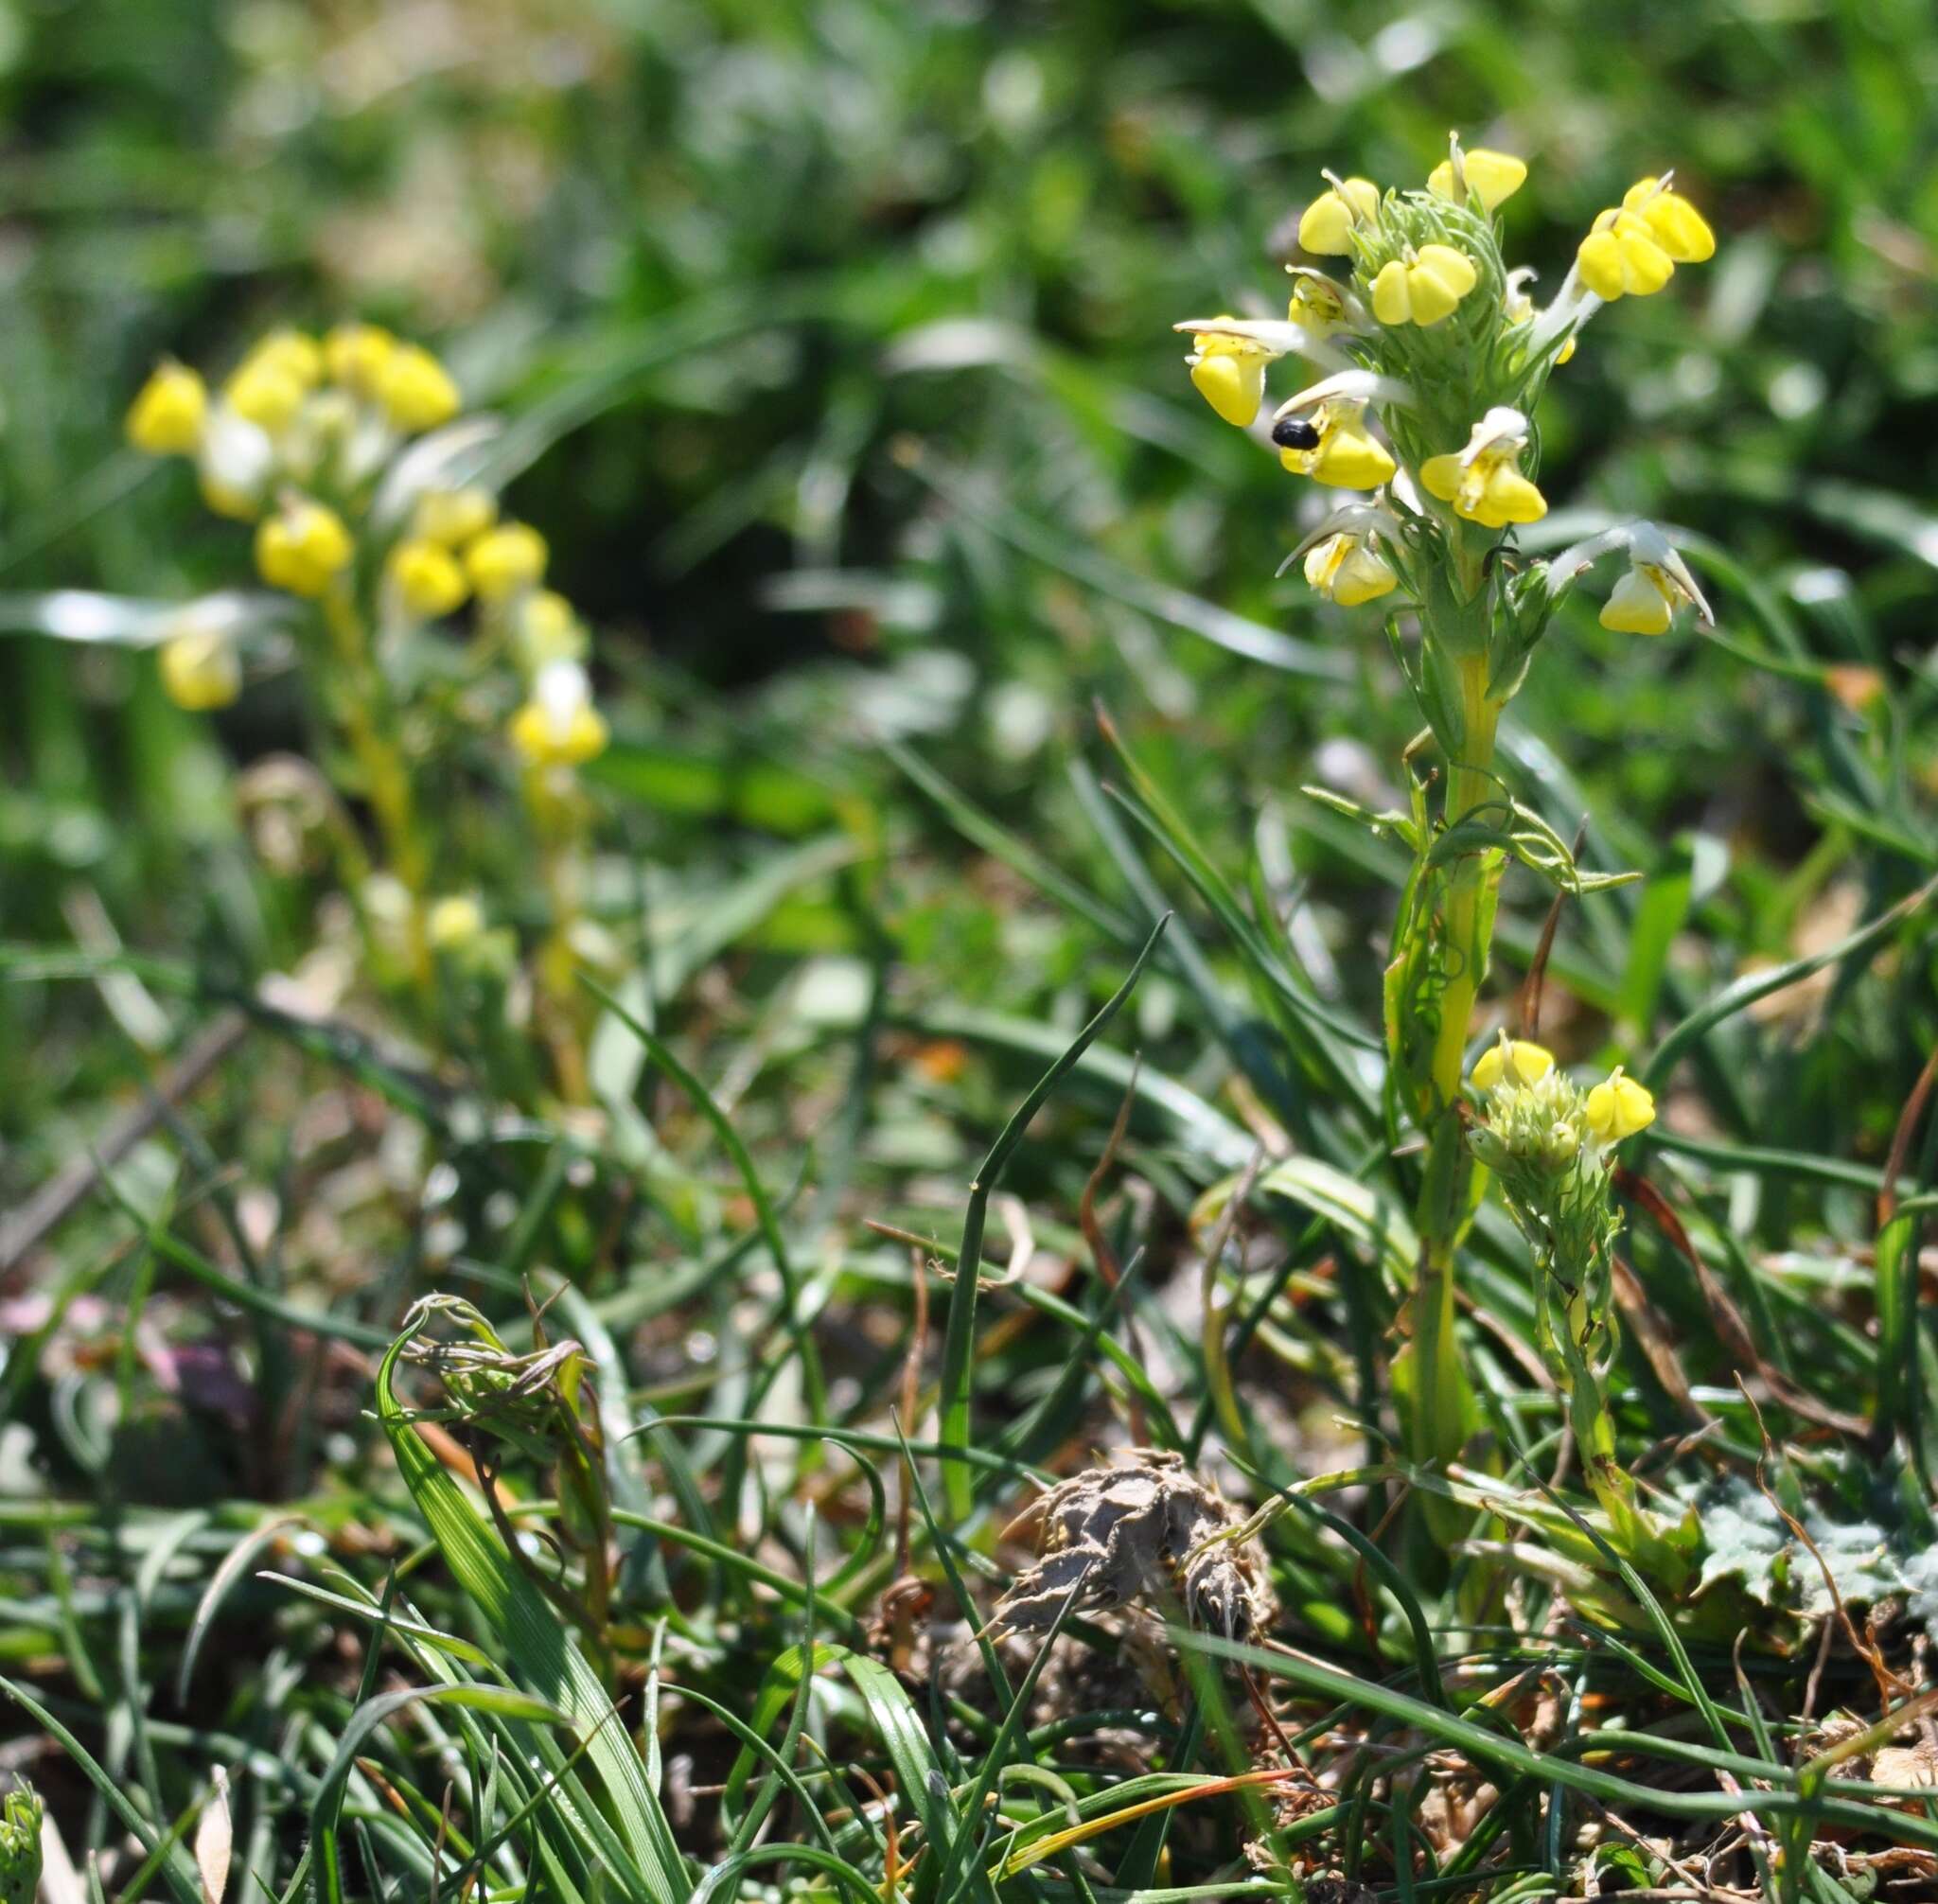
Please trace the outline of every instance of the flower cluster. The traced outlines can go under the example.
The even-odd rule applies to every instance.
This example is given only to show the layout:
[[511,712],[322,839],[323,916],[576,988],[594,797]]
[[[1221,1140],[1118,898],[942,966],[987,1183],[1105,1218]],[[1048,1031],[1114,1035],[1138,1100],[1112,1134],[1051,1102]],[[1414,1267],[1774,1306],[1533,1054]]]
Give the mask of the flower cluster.
[[[1398,592],[1425,607],[1425,568],[1451,563],[1472,579],[1488,536],[1542,520],[1549,506],[1534,477],[1540,445],[1530,418],[1550,373],[1575,354],[1577,332],[1603,302],[1661,291],[1678,265],[1713,256],[1711,229],[1667,176],[1645,178],[1595,220],[1558,294],[1543,309],[1530,296],[1531,271],[1505,266],[1497,212],[1527,178],[1525,162],[1503,151],[1463,150],[1457,137],[1420,190],[1383,190],[1367,178],[1333,178],[1298,219],[1298,243],[1310,255],[1347,262],[1344,277],[1298,264],[1285,321],[1249,321],[1227,315],[1178,324],[1191,338],[1191,381],[1224,420],[1248,430],[1260,426],[1269,365],[1293,355],[1328,373],[1280,404],[1262,429],[1287,470],[1330,487],[1366,492],[1372,501],[1325,520],[1298,552],[1313,589],[1347,607]],[[1663,632],[1679,601],[1702,602],[1684,572],[1639,553],[1600,615],[1605,626],[1627,632]],[[1547,607],[1580,570],[1554,574]]]
[[1650,1091],[1619,1068],[1585,1091],[1557,1066],[1551,1051],[1531,1041],[1508,1039],[1505,1034],[1476,1061],[1469,1079],[1484,1115],[1469,1133],[1469,1148],[1500,1180],[1506,1204],[1543,1264],[1578,1282],[1606,1252],[1620,1225],[1611,1204],[1609,1178],[1614,1147],[1652,1124],[1656,1112]]
[[[463,401],[451,374],[428,351],[368,323],[342,325],[320,339],[284,328],[262,339],[214,393],[196,370],[169,360],[155,370],[128,411],[129,440],[147,453],[193,458],[206,501],[220,513],[255,522],[255,568],[268,585],[320,603],[355,589],[361,565],[372,572],[377,624],[385,630],[442,621],[475,603],[479,649],[512,661],[525,689],[506,731],[520,758],[537,767],[579,766],[601,751],[608,736],[584,668],[585,633],[567,599],[544,586],[548,548],[529,524],[501,520],[496,498],[484,487],[418,479],[398,492],[399,451],[459,417]],[[239,696],[243,676],[233,626],[199,626],[192,616],[162,646],[160,673],[171,698],[192,711],[221,707]]]

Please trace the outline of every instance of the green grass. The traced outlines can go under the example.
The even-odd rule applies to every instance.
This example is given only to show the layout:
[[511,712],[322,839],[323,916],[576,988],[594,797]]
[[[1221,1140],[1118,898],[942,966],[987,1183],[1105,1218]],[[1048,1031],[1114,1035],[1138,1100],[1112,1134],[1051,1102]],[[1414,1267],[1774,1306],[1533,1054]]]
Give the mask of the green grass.
[[[1714,1882],[1810,1900],[1925,1895],[1938,1812],[1871,1784],[1872,1725],[1929,1688],[1938,1355],[1923,1261],[1938,1128],[1917,1087],[1936,1040],[1933,603],[1930,23],[1915,6],[1305,8],[484,7],[453,46],[424,10],[96,4],[0,10],[9,234],[0,500],[0,1235],[64,1173],[77,1194],[0,1275],[0,1645],[9,1753],[103,1897],[201,1896],[191,1847],[221,1766],[236,1824],[229,1896],[710,1899],[740,1891],[1032,1904],[1234,1895],[1536,1897],[1593,1891],[1586,1862],[1672,1892],[1718,1847]],[[1507,221],[1522,253],[1556,260],[1631,177],[1671,162],[1723,239],[1716,265],[1594,329],[1548,399],[1538,551],[1632,513],[1675,524],[1718,609],[1716,631],[1639,643],[1566,608],[1501,737],[1513,792],[1625,886],[1565,906],[1546,967],[1542,1031],[1565,1060],[1648,1076],[1664,1116],[1632,1148],[1622,1354],[1609,1380],[1624,1456],[1695,1516],[1701,1591],[1624,1570],[1578,1520],[1519,1237],[1489,1205],[1466,1247],[1460,1346],[1484,1424],[1453,1476],[1408,1469],[1387,1380],[1418,1169],[1382,1114],[1379,976],[1406,856],[1298,789],[1391,803],[1417,718],[1384,643],[1274,570],[1302,532],[1289,485],[1190,395],[1168,325],[1276,282],[1274,233],[1327,164],[1387,180],[1422,174],[1454,124],[1533,163]],[[592,1103],[561,1108],[526,1033],[462,1007],[433,1030],[355,969],[331,989],[333,878],[265,858],[237,805],[238,773],[307,742],[295,670],[270,673],[214,721],[167,703],[143,654],[63,639],[75,590],[167,603],[243,575],[246,537],[119,444],[119,413],[158,352],[220,365],[267,326],[359,312],[436,339],[474,397],[507,415],[493,466],[593,626],[615,744],[588,773],[599,816],[587,905],[613,949],[590,989]],[[1042,1481],[1138,1440],[1181,1451],[1254,1510],[1280,1610],[1266,1647],[1075,1614],[1048,1650],[973,1640],[1023,1556],[999,1536]],[[432,1290],[470,1300],[516,1353],[576,1340],[573,1381],[520,1404],[455,1396],[392,1348]],[[545,916],[502,766],[476,757],[438,796],[450,850],[530,946]],[[1487,1007],[1504,1020],[1542,941],[1548,890],[1510,875]],[[611,1597],[589,1625],[589,1554],[609,1538]],[[1467,1539],[1428,1541],[1418,1495],[1448,1502]],[[500,1462],[498,1516],[465,1471]]]

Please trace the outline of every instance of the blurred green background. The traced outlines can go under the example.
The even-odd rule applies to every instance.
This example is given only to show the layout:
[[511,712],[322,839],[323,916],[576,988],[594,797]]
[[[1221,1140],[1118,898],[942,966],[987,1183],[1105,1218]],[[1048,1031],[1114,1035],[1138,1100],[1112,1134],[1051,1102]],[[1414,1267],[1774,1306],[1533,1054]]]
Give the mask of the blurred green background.
[[[1314,497],[1210,416],[1185,381],[1174,317],[1278,305],[1290,225],[1324,165],[1412,184],[1444,152],[1447,131],[1526,154],[1533,176],[1506,214],[1511,250],[1557,283],[1586,223],[1636,176],[1670,166],[1720,236],[1718,260],[1603,317],[1549,396],[1542,485],[1559,511],[1646,513],[1711,539],[1742,565],[1715,642],[1610,637],[1577,602],[1535,666],[1519,759],[1564,829],[1592,804],[1616,859],[1680,875],[1746,958],[1782,953],[1857,838],[1874,898],[1930,858],[1932,434],[1938,420],[1938,24],[1919,0],[1254,6],[437,0],[297,5],[273,0],[0,0],[0,310],[6,366],[0,425],[0,936],[66,943],[83,887],[124,938],[246,974],[292,960],[303,938],[251,885],[222,768],[299,741],[292,700],[271,680],[213,724],[167,705],[143,657],[25,634],[61,587],[172,599],[242,579],[247,537],[202,509],[189,476],[120,447],[121,410],[162,352],[220,372],[270,323],[375,318],[443,349],[473,399],[518,416],[510,503],[552,538],[557,580],[595,623],[620,744],[600,768],[629,855],[675,869],[860,809],[901,837],[943,835],[872,743],[899,734],[1031,839],[1053,848],[1074,822],[1063,764],[1101,697],[1221,841],[1242,841],[1259,802],[1318,774],[1353,792],[1383,780],[1416,722],[1378,634],[1273,574]],[[0,987],[0,1120],[11,1189],[39,1180],[73,1139],[63,1115],[121,1067],[84,992]],[[1014,926],[938,878],[899,917],[902,949],[972,1001],[1012,985]],[[1373,932],[1389,903],[1317,823],[1299,865]],[[780,951],[842,943],[839,913],[801,905],[763,928]],[[1647,1015],[1649,973],[1580,971],[1586,993]]]

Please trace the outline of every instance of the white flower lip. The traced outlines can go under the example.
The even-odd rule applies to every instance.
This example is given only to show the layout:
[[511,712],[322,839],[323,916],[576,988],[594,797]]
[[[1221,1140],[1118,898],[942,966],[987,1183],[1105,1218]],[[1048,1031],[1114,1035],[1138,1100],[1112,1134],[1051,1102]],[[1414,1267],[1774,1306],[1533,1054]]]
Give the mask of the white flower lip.
[[1473,427],[1469,442],[1460,454],[1459,461],[1462,467],[1470,467],[1485,451],[1505,445],[1517,449],[1524,447],[1529,438],[1529,423],[1524,413],[1509,406],[1496,406],[1489,409]]
[[548,662],[539,672],[534,683],[533,696],[555,735],[567,734],[577,716],[591,703],[590,680],[584,667],[574,660],[563,659]]
[[1365,540],[1377,536],[1391,541],[1397,538],[1398,523],[1391,512],[1377,504],[1352,502],[1333,510],[1301,540],[1277,567],[1274,575],[1281,576],[1315,546],[1334,535],[1343,533]]
[[1191,335],[1239,338],[1260,345],[1277,356],[1293,354],[1309,355],[1323,347],[1322,341],[1300,326],[1284,320],[1244,320],[1228,317],[1181,321],[1172,325],[1173,331]]
[[1378,402],[1411,408],[1415,397],[1410,385],[1401,380],[1359,368],[1336,373],[1285,399],[1274,413],[1274,421],[1332,398],[1359,404]]

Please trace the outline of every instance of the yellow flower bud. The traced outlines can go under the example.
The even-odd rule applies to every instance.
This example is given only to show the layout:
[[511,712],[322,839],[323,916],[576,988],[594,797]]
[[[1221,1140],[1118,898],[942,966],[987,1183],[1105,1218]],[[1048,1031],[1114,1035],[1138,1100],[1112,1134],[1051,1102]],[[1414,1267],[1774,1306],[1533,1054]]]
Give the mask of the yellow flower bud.
[[590,682],[583,668],[576,661],[561,661],[546,665],[535,682],[532,696],[512,717],[508,733],[514,747],[535,767],[577,767],[603,751],[609,736],[607,724],[591,702]]
[[342,520],[333,510],[304,498],[294,498],[258,526],[255,544],[256,566],[266,582],[309,599],[322,595],[354,558],[355,545]]
[[419,496],[413,516],[412,536],[454,550],[483,535],[497,520],[497,501],[489,491],[476,485],[450,490],[429,489]]
[[338,385],[361,397],[373,397],[398,344],[394,336],[383,327],[362,323],[349,323],[332,327],[324,341],[324,356],[330,377]]
[[1506,1080],[1529,1086],[1538,1083],[1554,1067],[1554,1056],[1546,1048],[1531,1041],[1508,1039],[1504,1034],[1499,1041],[1481,1055],[1472,1068],[1470,1081],[1478,1091],[1491,1091]]
[[1379,215],[1380,194],[1378,186],[1365,178],[1348,178],[1336,189],[1330,189],[1313,202],[1301,216],[1297,237],[1302,249],[1317,255],[1347,256],[1351,252],[1351,234],[1358,223],[1375,221]]
[[1643,1084],[1626,1076],[1618,1066],[1608,1080],[1594,1086],[1587,1096],[1585,1115],[1590,1127],[1596,1138],[1605,1144],[1619,1142],[1652,1124],[1656,1116],[1653,1096]]
[[268,333],[254,345],[238,369],[272,368],[293,379],[306,391],[321,381],[325,367],[323,353],[315,339],[297,329],[283,327]]
[[520,522],[505,522],[472,540],[465,554],[465,565],[475,592],[485,602],[502,602],[541,580],[548,557],[547,544],[537,531]]
[[459,390],[448,371],[432,353],[415,344],[396,345],[379,376],[376,394],[393,424],[401,431],[413,433],[435,428],[456,416],[463,405]]
[[204,712],[230,705],[238,697],[241,687],[240,660],[233,641],[227,633],[190,627],[164,642],[158,653],[158,673],[165,691],[175,705],[191,712]]
[[448,549],[429,539],[412,538],[399,542],[392,552],[387,566],[389,577],[407,612],[416,618],[432,619],[449,614],[462,605],[470,590],[463,569]]
[[[1521,188],[1527,175],[1527,165],[1519,157],[1482,148],[1462,153],[1462,170],[1469,198],[1476,202],[1489,214]],[[1458,185],[1451,158],[1435,167],[1428,178],[1428,190],[1442,198],[1454,201],[1458,195]]]
[[246,361],[230,378],[222,390],[225,402],[232,412],[273,436],[281,433],[295,418],[304,402],[304,384],[273,359]]
[[1410,322],[1425,327],[1436,324],[1452,313],[1478,281],[1476,269],[1469,258],[1452,246],[1431,243],[1422,246],[1412,261],[1391,260],[1379,272],[1372,288],[1373,314],[1384,325],[1401,325]]
[[207,411],[207,396],[203,379],[195,371],[172,360],[166,360],[154,370],[128,410],[125,424],[128,438],[135,448],[150,455],[189,454],[200,446]]
[[1713,231],[1692,203],[1653,177],[1641,180],[1624,194],[1622,209],[1640,217],[1650,230],[1656,243],[1676,263],[1707,262],[1715,254],[1716,244]]

